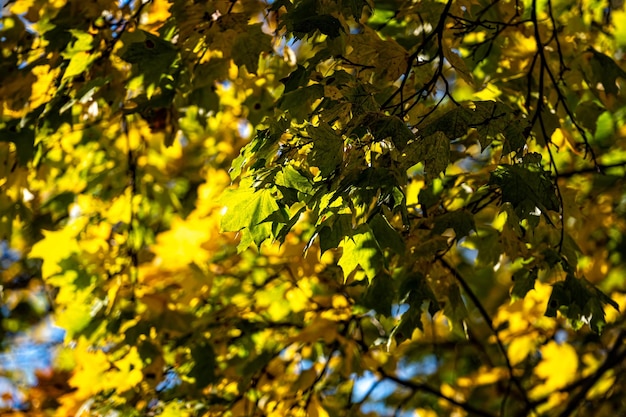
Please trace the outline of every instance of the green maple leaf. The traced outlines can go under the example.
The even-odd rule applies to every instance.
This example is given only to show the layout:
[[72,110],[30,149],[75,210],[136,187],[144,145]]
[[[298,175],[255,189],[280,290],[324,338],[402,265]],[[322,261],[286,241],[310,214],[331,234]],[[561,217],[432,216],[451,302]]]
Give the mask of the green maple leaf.
[[445,213],[435,218],[435,225],[432,232],[435,235],[441,235],[446,229],[451,228],[453,229],[456,235],[457,239],[468,236],[471,231],[476,229],[473,215],[467,211],[463,210]]
[[256,74],[258,70],[258,66],[259,56],[265,52],[271,51],[271,38],[261,30],[262,23],[252,25],[248,26],[248,30],[237,37],[233,45],[232,54],[233,61],[238,65],[245,65],[248,72]]
[[408,142],[416,138],[415,137],[407,125],[400,118],[393,116],[383,116],[374,121],[369,127],[372,132],[372,135],[378,140],[383,140],[389,137],[396,147],[401,151],[405,148]]
[[570,274],[568,274],[565,280],[554,284],[545,314],[548,317],[556,317],[556,312],[559,311],[567,317],[575,328],[580,328],[584,324],[589,324],[592,330],[600,334],[606,323],[604,305],[609,304],[619,312],[619,307],[617,303],[602,292],[585,279],[579,279]]
[[419,145],[417,151],[419,160],[424,162],[424,168],[428,178],[435,178],[441,173],[445,171],[450,161],[450,142],[447,136],[443,132],[439,131],[418,141]]
[[20,129],[19,125],[21,124],[19,120],[13,120],[6,124],[4,128],[0,128],[0,142],[11,142],[15,144],[17,152],[18,160],[21,165],[26,165],[32,158],[34,154],[35,130],[26,126]]
[[619,88],[617,84],[617,79],[620,78],[626,79],[626,73],[615,61],[605,54],[601,53],[590,47],[588,50],[591,54],[589,61],[591,70],[585,72],[586,74],[594,84],[601,83],[608,94],[617,95],[619,92]]
[[333,128],[326,123],[322,122],[316,127],[311,125],[307,126],[307,132],[310,136],[313,143],[313,147],[310,158],[311,165],[318,167],[322,176],[327,177],[337,169],[343,160],[343,139]]
[[512,278],[514,282],[514,285],[511,291],[511,296],[513,300],[523,299],[530,290],[534,289],[535,283],[537,279],[538,273],[537,269],[528,269],[524,268],[517,271],[513,274]]
[[360,265],[369,279],[373,279],[382,267],[382,251],[371,229],[366,225],[362,225],[354,231],[352,235],[345,238],[342,244],[343,249],[343,253],[338,263],[344,273],[344,277],[346,277],[355,270]]
[[223,232],[247,230],[254,242],[258,245],[270,237],[273,231],[272,223],[285,223],[284,214],[277,202],[277,198],[274,192],[270,189],[265,189],[257,190],[248,185],[248,181],[243,181],[239,188],[233,190],[229,190],[220,198],[220,203],[225,206],[226,210],[221,220],[220,228]]
[[535,164],[528,164],[527,163],[514,165],[502,165],[492,173],[490,182],[499,186],[502,191],[502,198],[504,202],[510,202],[513,206],[517,215],[521,218],[532,220],[537,220],[538,214],[535,214],[537,208],[545,215],[548,222],[547,211],[557,211],[559,207],[559,203],[554,186],[547,173]]

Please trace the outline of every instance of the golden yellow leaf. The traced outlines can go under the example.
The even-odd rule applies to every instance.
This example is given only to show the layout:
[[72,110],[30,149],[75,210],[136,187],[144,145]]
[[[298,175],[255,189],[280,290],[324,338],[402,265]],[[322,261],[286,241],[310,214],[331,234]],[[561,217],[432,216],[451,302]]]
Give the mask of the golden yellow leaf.
[[151,25],[157,24],[165,22],[170,15],[169,9],[172,4],[166,0],[154,0],[152,3],[149,14],[147,14],[148,18],[147,19],[146,24]]
[[144,367],[136,347],[133,346],[127,354],[121,359],[114,362],[115,370],[107,373],[107,383],[109,384],[109,388],[115,389],[117,393],[121,393],[130,390],[143,380],[143,374],[141,370]]
[[565,386],[575,380],[578,367],[578,356],[574,348],[568,344],[558,344],[553,340],[540,348],[542,358],[540,363],[535,367],[534,371],[535,375],[544,380],[543,384],[536,386],[530,393],[531,397],[534,398],[548,394]]
[[34,68],[32,72],[37,78],[37,80],[32,86],[32,94],[30,98],[30,107],[35,108],[47,102],[52,98],[52,94],[55,92],[54,83],[59,72],[59,69],[52,69],[47,65],[42,65]]
[[108,387],[106,378],[104,376],[106,372],[110,367],[110,364],[105,353],[101,350],[92,348],[83,336],[78,341],[74,351],[76,367],[72,376],[69,381],[70,386],[77,388],[76,397],[85,399]]
[[508,347],[507,352],[511,365],[516,365],[521,362],[532,352],[536,349],[537,338],[533,333],[519,336],[513,338],[509,346]]
[[[92,292],[93,288],[78,290],[73,286],[67,284],[60,288],[56,301],[58,307],[55,312],[55,324],[66,330],[66,339],[71,340],[77,332],[85,328],[92,318],[91,311]],[[68,271],[63,275],[75,275],[76,271]]]
[[214,226],[212,219],[203,219],[193,218],[185,220],[177,218],[173,220],[171,230],[160,234],[157,239],[157,243],[153,248],[154,253],[160,258],[161,265],[173,268],[184,266],[192,262],[199,264],[206,262],[209,258],[209,253],[201,246],[213,238],[212,233]]
[[78,227],[69,226],[57,231],[43,231],[44,238],[35,244],[31,250],[29,257],[34,258],[40,258],[43,260],[42,271],[43,278],[47,278],[62,271],[59,262],[67,258],[73,253],[79,251],[79,247],[76,240],[76,237],[79,231]]
[[35,0],[18,0],[11,4],[10,12],[16,15],[20,15],[23,14],[27,12],[29,8],[33,6],[35,2]]
[[463,377],[459,378],[457,383],[459,387],[471,387],[481,385],[488,385],[493,384],[498,381],[507,377],[508,375],[508,370],[504,368],[497,368],[481,367],[473,376],[469,377]]

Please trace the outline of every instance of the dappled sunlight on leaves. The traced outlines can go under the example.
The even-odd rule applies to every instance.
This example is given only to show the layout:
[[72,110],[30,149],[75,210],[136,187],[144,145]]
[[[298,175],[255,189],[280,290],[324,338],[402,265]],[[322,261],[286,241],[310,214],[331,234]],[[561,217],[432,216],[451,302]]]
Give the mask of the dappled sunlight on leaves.
[[[22,412],[54,415],[203,416],[472,416],[581,415],[593,409],[599,417],[623,414],[626,287],[626,196],[625,63],[621,5],[582,0],[472,2],[348,0],[337,1],[177,0],[130,1],[18,0],[4,6],[0,26],[0,290],[2,297],[0,341],[9,346],[29,327],[49,315],[66,332],[53,369],[64,382],[56,390],[24,386],[0,399]],[[1,377],[19,384],[20,372],[6,371],[0,354]]]

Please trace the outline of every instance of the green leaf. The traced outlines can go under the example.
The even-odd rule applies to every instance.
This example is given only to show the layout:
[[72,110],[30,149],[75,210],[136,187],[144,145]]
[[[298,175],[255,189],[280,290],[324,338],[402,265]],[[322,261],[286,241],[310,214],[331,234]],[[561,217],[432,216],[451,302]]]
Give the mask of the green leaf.
[[369,279],[373,279],[382,267],[382,251],[370,227],[366,225],[362,225],[355,230],[351,236],[345,238],[342,243],[343,253],[338,263],[344,273],[344,277],[347,277],[360,265]]
[[310,161],[311,165],[318,167],[322,176],[326,178],[336,170],[343,161],[343,139],[333,128],[326,123],[320,122],[319,126],[315,127],[311,125],[307,126],[307,132],[310,136],[313,142],[313,148],[310,157]]
[[530,132],[530,123],[524,119],[507,124],[506,128],[504,130],[504,137],[505,139],[503,147],[503,154],[513,153],[512,152],[517,154],[521,152],[525,146]]
[[568,274],[565,280],[554,284],[545,314],[548,317],[556,317],[556,312],[559,311],[569,319],[571,324],[576,328],[580,328],[584,324],[588,324],[594,332],[600,333],[606,324],[604,307],[607,303],[619,312],[619,305],[595,287],[584,278],[579,279],[570,274]]
[[34,153],[35,131],[31,128],[26,127],[20,128],[20,120],[13,120],[7,124],[6,127],[0,130],[0,142],[12,142],[15,144],[19,163],[23,166],[27,165],[33,157]]
[[75,76],[84,73],[95,59],[100,55],[82,51],[78,52],[72,56],[66,69],[61,80],[65,80]]
[[366,25],[357,34],[346,39],[351,47],[351,51],[347,58],[352,62],[357,63],[369,72],[373,73],[375,83],[385,83],[394,82],[400,78],[407,69],[408,59],[408,51],[393,39],[382,39],[378,33]]
[[289,12],[283,18],[288,30],[292,32],[298,40],[308,35],[312,35],[316,30],[332,39],[338,37],[343,30],[341,23],[338,19],[331,15],[318,13],[317,6],[317,2],[313,0],[301,0],[296,2],[294,7],[286,2],[281,2]]
[[399,255],[404,255],[405,251],[405,244],[403,239],[399,232],[389,223],[385,216],[381,214],[376,214],[368,223],[378,243],[381,248],[388,248]]
[[490,101],[476,101],[467,103],[450,111],[431,123],[423,129],[423,134],[427,135],[439,131],[445,133],[447,137],[453,140],[466,135],[471,127],[478,131],[478,139],[483,150],[492,143],[494,139],[505,138],[505,149],[508,141],[509,149],[507,153],[522,147],[528,135],[529,123],[524,119],[515,116],[513,111],[506,104]]
[[171,334],[186,335],[192,331],[192,324],[194,317],[192,314],[170,309],[168,307],[159,318],[160,326],[161,328]]
[[473,86],[474,84],[474,80],[471,72],[468,68],[463,58],[456,52],[449,48],[447,44],[443,42],[443,54],[445,58],[454,69],[455,71],[468,85]]
[[284,84],[284,95],[299,88],[300,87],[306,86],[310,78],[310,74],[311,70],[306,68],[301,65],[298,65],[295,70],[291,72],[288,76],[281,79],[280,82]]
[[293,7],[293,3],[289,0],[276,0],[269,4],[271,4],[270,10],[274,11],[278,11],[281,7],[285,7],[287,10],[291,10]]
[[404,301],[409,303],[409,305],[414,305],[420,308],[422,307],[424,302],[428,303],[428,309],[429,314],[434,315],[441,308],[426,278],[420,272],[410,272],[402,278],[398,292],[401,297],[407,297]]
[[292,21],[291,29],[299,38],[303,35],[311,34],[317,30],[331,39],[339,37],[343,29],[339,20],[331,15],[325,14],[323,15],[315,15]]
[[234,231],[239,231],[244,228],[253,230],[263,223],[266,222],[271,215],[279,211],[279,207],[276,201],[277,200],[270,189],[266,189],[256,190],[250,186],[242,183],[239,188],[227,191],[220,200],[220,203],[225,206],[226,210],[222,218],[220,226],[221,230],[225,232]]
[[588,130],[593,134],[595,134],[597,126],[599,122],[599,118],[601,114],[605,112],[605,109],[597,103],[589,100],[579,103],[576,108],[575,113],[577,119],[581,126]]
[[277,149],[276,145],[283,131],[279,128],[275,133],[271,129],[259,130],[250,143],[244,146],[241,150],[239,155],[233,160],[231,168],[229,171],[230,176],[233,181],[240,176],[246,166],[252,161],[251,169],[254,170],[265,167],[275,156]]
[[[539,167],[528,164],[519,164],[517,165],[501,165],[491,175],[490,183],[494,184],[500,187],[502,191],[502,201],[511,203],[515,209],[516,214],[522,219],[527,219],[532,220],[531,216],[536,218],[543,213],[548,221],[547,210],[558,211],[559,207],[559,201],[557,197],[553,183],[548,177],[549,173],[544,171]],[[536,212],[538,208],[542,213]]]
[[313,103],[320,98],[324,97],[324,87],[319,84],[314,84],[309,86],[299,88],[283,95],[280,98],[277,102],[277,106],[284,111],[288,111],[291,116],[298,121],[303,121],[308,119]]
[[321,254],[328,250],[338,247],[341,241],[347,236],[349,236],[352,230],[352,216],[349,214],[335,214],[323,222],[321,226],[318,229],[318,235],[320,242],[320,246]]
[[602,143],[608,142],[614,136],[616,127],[615,124],[615,120],[611,112],[606,111],[599,115],[596,121],[596,128],[594,136],[597,142]]
[[405,148],[408,142],[416,138],[415,137],[407,125],[400,118],[393,116],[382,116],[372,123],[369,128],[372,132],[372,134],[377,140],[381,141],[389,137],[396,147],[401,151]]
[[126,61],[133,64],[140,64],[143,68],[154,67],[162,67],[158,69],[168,68],[177,53],[176,46],[148,32],[141,30],[131,32],[125,32],[122,38],[124,45],[121,51],[120,57]]
[[590,69],[586,69],[585,73],[591,80],[593,86],[600,82],[603,85],[604,89],[608,94],[616,95],[620,92],[617,83],[618,78],[626,79],[626,72],[612,59],[608,56],[590,47],[586,52],[591,54],[589,61]]
[[505,137],[505,153],[517,151],[523,147],[529,132],[529,124],[527,120],[515,116],[513,111],[506,104],[490,101],[476,101],[466,103],[448,112],[423,128],[421,133],[426,136],[433,134],[438,131],[442,132],[452,140],[465,136],[471,128],[477,129],[479,141],[483,150],[492,143],[494,139]]
[[282,168],[281,172],[278,172],[275,178],[275,183],[277,186],[289,188],[305,194],[310,194],[313,190],[313,186],[309,177],[306,173],[295,168],[293,165],[289,164]]
[[459,286],[455,284],[447,286],[448,290],[446,296],[448,300],[444,307],[444,314],[449,320],[451,329],[453,333],[463,338],[467,338],[467,328],[465,322],[468,316],[468,313],[461,295]]
[[228,73],[229,65],[230,61],[223,58],[212,58],[209,62],[205,62],[197,65],[194,70],[193,77],[193,86],[196,88],[207,87],[213,87],[217,81],[226,77]]
[[613,34],[615,38],[617,44],[620,48],[624,49],[626,46],[626,28],[623,24],[618,24],[615,22],[623,22],[626,17],[626,11],[622,9],[623,10],[615,10],[611,7],[611,16],[613,20]]
[[355,21],[359,22],[363,12],[363,8],[369,8],[368,0],[341,0],[342,7],[350,12]]
[[478,231],[478,233],[467,238],[475,245],[478,250],[478,254],[476,260],[478,266],[492,266],[497,263],[502,252],[499,234],[497,230],[490,228],[486,228]]
[[190,353],[194,363],[189,373],[190,377],[194,378],[196,389],[202,389],[216,381],[216,369],[217,367],[216,356],[212,346],[205,342],[201,342],[190,348]]
[[238,35],[233,45],[232,53],[232,57],[235,64],[240,66],[245,65],[248,72],[256,74],[258,70],[258,65],[259,57],[262,53],[270,51],[272,49],[270,37],[262,31],[262,23],[248,25],[247,31]]
[[456,107],[426,126],[421,129],[421,134],[424,136],[428,136],[433,135],[438,132],[441,132],[452,140],[456,139],[467,134],[474,115],[472,111],[464,107]]
[[[555,112],[548,106],[543,106],[539,116],[541,120],[539,120],[533,125],[532,130],[538,142],[543,146],[547,146],[550,142],[552,136],[556,129],[561,127],[559,118]],[[512,144],[510,147],[515,148]]]
[[244,379],[248,380],[259,371],[263,369],[271,360],[275,355],[274,353],[266,350],[263,350],[258,354],[253,357],[247,359],[247,361],[244,361],[237,364],[238,368],[238,372]]
[[69,32],[73,35],[73,39],[70,46],[66,50],[67,52],[72,53],[79,51],[88,51],[94,48],[94,44],[93,46],[94,37],[90,34],[81,30],[75,29],[70,29]]
[[436,235],[440,235],[447,229],[452,228],[455,232],[457,239],[468,236],[471,230],[476,230],[476,228],[473,215],[464,209],[456,211],[445,213],[435,218],[435,224],[432,233]]
[[411,272],[400,278],[400,285],[398,291],[401,303],[408,304],[409,308],[402,316],[399,323],[392,332],[392,337],[399,343],[411,337],[415,329],[423,330],[423,324],[421,318],[424,305],[428,305],[427,309],[431,316],[440,310],[440,306],[435,296],[426,279],[421,273],[415,272]]
[[512,278],[514,285],[511,291],[511,296],[513,300],[523,299],[530,290],[534,289],[535,283],[538,273],[537,269],[534,268],[529,270],[529,269],[524,268],[517,271],[513,274]]
[[418,200],[423,209],[427,209],[432,207],[440,201],[440,197],[441,191],[435,191],[434,183],[430,183],[425,188],[421,189],[418,195]]
[[419,148],[417,149],[419,161],[420,160],[424,162],[424,168],[428,178],[435,178],[439,176],[439,174],[445,171],[450,161],[450,142],[447,136],[443,132],[439,131],[420,140],[419,141]]
[[[172,67],[178,56],[178,51],[175,45],[160,38],[148,32],[141,30],[131,32],[125,31],[121,38],[124,45],[120,52],[120,57],[133,65],[133,71],[134,75],[141,76],[144,85],[153,89],[172,72]],[[150,88],[146,88],[146,92],[148,96],[152,95]]]
[[368,308],[374,309],[378,314],[382,314],[388,317],[391,316],[392,307],[395,297],[395,291],[393,279],[386,273],[379,273],[372,279],[371,283],[368,287],[363,299],[363,305]]

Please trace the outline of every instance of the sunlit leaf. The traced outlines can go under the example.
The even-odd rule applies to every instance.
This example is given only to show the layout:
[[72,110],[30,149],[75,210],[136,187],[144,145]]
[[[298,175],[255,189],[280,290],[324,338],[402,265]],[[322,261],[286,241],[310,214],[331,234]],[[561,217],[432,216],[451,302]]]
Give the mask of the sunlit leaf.
[[535,369],[535,374],[544,380],[544,383],[533,390],[532,395],[538,395],[545,394],[564,387],[575,379],[576,372],[578,368],[578,356],[573,347],[567,344],[558,345],[556,342],[552,341],[540,349],[542,357],[541,361]]
[[[7,3],[0,18],[0,250],[2,377],[17,384],[0,397],[0,413],[38,415],[300,416],[435,415],[525,416],[624,415],[623,356],[626,256],[626,127],[623,12],[619,1],[431,1],[349,0],[143,1],[14,0]],[[39,365],[35,359],[58,350],[62,353]]]
[[266,189],[258,190],[251,188],[242,187],[240,189],[229,191],[222,197],[221,202],[226,208],[225,214],[221,222],[221,231],[238,231],[244,228],[252,229],[267,220],[269,216],[277,212],[279,208],[275,198],[270,190]]
[[351,273],[359,266],[361,266],[369,279],[373,279],[382,266],[382,261],[380,258],[381,250],[377,241],[374,235],[369,227],[363,226],[353,232],[352,235],[344,239],[342,243],[343,253],[339,262],[346,278]]

